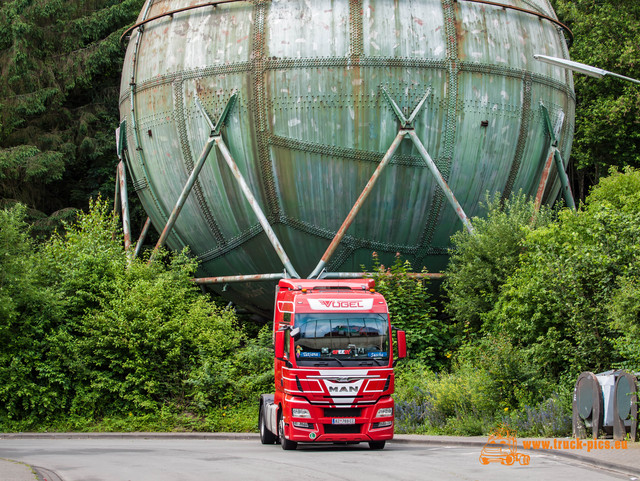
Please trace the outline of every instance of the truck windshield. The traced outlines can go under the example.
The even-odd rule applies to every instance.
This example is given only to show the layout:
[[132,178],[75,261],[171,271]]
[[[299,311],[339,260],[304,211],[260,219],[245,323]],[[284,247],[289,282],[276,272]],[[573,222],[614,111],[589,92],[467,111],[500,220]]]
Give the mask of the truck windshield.
[[333,364],[342,365],[349,365],[366,363],[383,365],[388,363],[389,355],[388,324],[386,315],[370,313],[358,314],[333,313],[313,314],[297,313],[294,326],[300,328],[300,334],[295,344],[295,355],[299,365],[314,365],[321,361],[329,361]]

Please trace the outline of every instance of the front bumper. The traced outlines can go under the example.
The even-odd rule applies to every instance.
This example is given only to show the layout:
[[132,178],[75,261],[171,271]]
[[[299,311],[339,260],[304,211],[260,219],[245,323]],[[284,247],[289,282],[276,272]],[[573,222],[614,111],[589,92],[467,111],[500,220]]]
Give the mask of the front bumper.
[[[360,442],[389,440],[393,438],[394,422],[394,415],[375,417],[379,409],[394,408],[394,400],[390,397],[386,397],[371,405],[356,405],[348,408],[313,405],[304,399],[294,398],[287,402],[284,409],[285,433],[287,439],[297,442]],[[309,410],[310,417],[292,417],[293,408]]]

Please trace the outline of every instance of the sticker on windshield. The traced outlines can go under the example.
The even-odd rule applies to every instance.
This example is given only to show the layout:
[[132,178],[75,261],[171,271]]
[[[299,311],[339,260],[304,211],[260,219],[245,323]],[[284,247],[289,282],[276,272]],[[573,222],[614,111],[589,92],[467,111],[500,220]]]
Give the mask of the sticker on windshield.
[[321,357],[321,353],[319,352],[304,352],[304,351],[299,353],[299,357]]
[[368,357],[387,357],[387,352],[369,352],[368,355]]
[[347,355],[351,354],[351,350],[350,349],[348,350],[333,350],[332,353],[334,355]]

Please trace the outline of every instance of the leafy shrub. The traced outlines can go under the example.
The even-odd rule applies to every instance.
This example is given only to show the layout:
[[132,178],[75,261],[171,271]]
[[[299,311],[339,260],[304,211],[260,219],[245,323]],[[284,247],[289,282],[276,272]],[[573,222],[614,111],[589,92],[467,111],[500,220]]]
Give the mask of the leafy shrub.
[[607,307],[607,313],[611,329],[618,334],[610,340],[619,358],[613,367],[635,371],[640,371],[640,276],[635,276],[626,276],[620,279],[619,285],[613,294],[611,302]]
[[583,370],[603,371],[629,358],[615,349],[623,347],[615,340],[637,325],[637,311],[630,310],[631,319],[622,313],[634,305],[634,294],[628,283],[640,274],[640,204],[637,193],[640,188],[640,174],[631,170],[624,174],[615,173],[588,197],[584,208],[579,212],[562,211],[557,222],[531,232],[527,237],[519,268],[504,284],[495,307],[485,318],[484,329],[489,332],[499,332],[510,337],[515,345],[524,349],[543,377],[557,380],[565,373],[574,379]]
[[26,413],[30,413],[33,419],[46,417],[57,404],[65,402],[64,393],[67,387],[49,361],[52,348],[47,338],[62,318],[61,299],[39,270],[37,260],[33,253],[35,247],[28,234],[28,230],[24,220],[26,213],[24,206],[17,205],[9,209],[0,210],[0,419],[19,419]]
[[[0,320],[0,425],[29,429],[38,426],[74,426],[78,429],[139,428],[145,424],[150,430],[176,424],[192,429],[196,425],[207,426],[206,419],[231,402],[240,403],[255,398],[258,390],[273,382],[271,371],[272,358],[263,334],[258,340],[248,340],[237,324],[234,313],[219,306],[200,292],[191,281],[196,265],[185,253],[161,254],[150,266],[142,259],[131,260],[113,236],[115,225],[106,203],[99,200],[92,204],[89,213],[79,215],[75,224],[66,225],[64,234],[54,236],[36,252],[26,232],[23,207],[0,212],[0,259],[5,268],[0,291],[5,301]],[[215,382],[198,382],[208,370]]]
[[501,287],[517,268],[524,248],[524,239],[532,231],[551,222],[552,214],[548,208],[543,207],[537,213],[533,202],[520,192],[503,201],[497,192],[492,198],[487,196],[484,207],[487,212],[486,217],[472,219],[475,233],[471,234],[466,230],[455,233],[451,239],[453,246],[449,263],[445,272],[444,290],[447,297],[445,308],[455,321],[460,342],[477,337],[482,329],[485,315],[492,310],[500,294]]
[[570,402],[571,396],[571,392],[563,392],[561,395],[556,392],[546,399],[534,406],[526,405],[519,410],[511,412],[509,415],[504,416],[503,423],[508,428],[517,432],[519,436],[524,436],[561,437],[570,435],[572,428],[572,411]]
[[446,354],[449,348],[450,328],[448,324],[436,318],[436,310],[427,279],[419,279],[409,275],[413,270],[408,260],[403,261],[398,253],[392,266],[388,268],[381,264],[375,252],[373,258],[373,278],[376,284],[376,288],[385,298],[389,311],[390,318],[394,327],[406,331],[407,339],[408,356],[414,359],[420,359],[434,367],[444,365],[447,359]]
[[273,362],[273,352],[271,348],[271,325],[263,326],[256,339],[242,339],[243,345],[239,345],[225,357],[214,357],[204,351],[200,351],[197,366],[191,373],[187,382],[193,387],[193,396],[197,406],[203,409],[256,400],[261,393],[272,392],[274,383]]
[[396,378],[396,428],[398,432],[410,432],[440,434],[476,435],[489,431],[493,425],[496,406],[494,393],[489,389],[488,378],[485,372],[469,369],[458,369],[453,372],[436,374],[420,361],[411,361],[399,367]]

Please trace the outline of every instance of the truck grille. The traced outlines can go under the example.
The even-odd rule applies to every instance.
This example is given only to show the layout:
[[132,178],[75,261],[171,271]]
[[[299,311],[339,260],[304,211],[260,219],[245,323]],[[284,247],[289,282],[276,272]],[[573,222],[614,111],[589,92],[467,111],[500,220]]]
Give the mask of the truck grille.
[[343,417],[356,418],[361,416],[361,408],[324,408],[324,417]]
[[342,425],[324,424],[324,430],[325,434],[359,434],[361,431],[361,425],[357,424],[347,425]]

